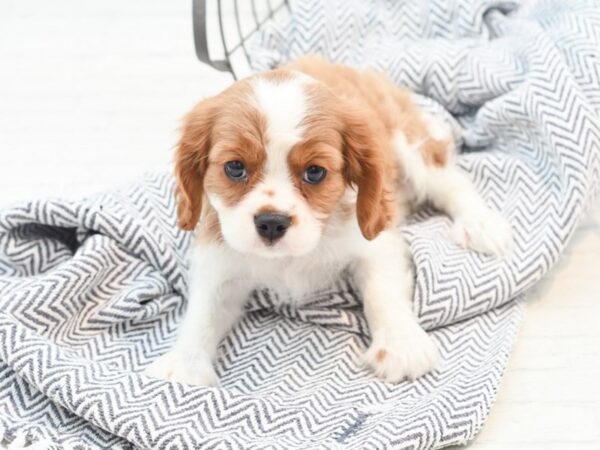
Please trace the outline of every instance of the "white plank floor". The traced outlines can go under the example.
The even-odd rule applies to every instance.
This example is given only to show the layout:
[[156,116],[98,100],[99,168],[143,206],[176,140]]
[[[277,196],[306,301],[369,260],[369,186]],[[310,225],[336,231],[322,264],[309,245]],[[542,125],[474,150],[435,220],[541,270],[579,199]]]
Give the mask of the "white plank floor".
[[[230,77],[197,63],[193,50],[189,0],[88,1],[0,0],[0,207],[31,198],[55,196],[78,197],[134,180],[144,172],[169,169],[179,119],[199,98],[219,91],[230,83]],[[600,207],[583,224],[561,262],[530,294],[528,312],[496,404],[485,427],[470,448],[479,450],[514,449],[600,449],[600,302]]]

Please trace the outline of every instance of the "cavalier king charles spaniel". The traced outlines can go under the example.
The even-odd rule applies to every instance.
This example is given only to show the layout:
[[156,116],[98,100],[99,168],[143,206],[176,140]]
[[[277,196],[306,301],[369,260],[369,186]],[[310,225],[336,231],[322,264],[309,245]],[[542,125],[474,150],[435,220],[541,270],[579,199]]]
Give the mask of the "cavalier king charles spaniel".
[[363,359],[378,378],[390,382],[416,379],[435,368],[440,359],[436,343],[420,326],[412,309],[413,275],[406,243],[399,228],[413,206],[427,201],[453,219],[452,235],[459,245],[500,257],[508,252],[512,242],[510,225],[497,213],[488,207],[467,176],[454,162],[455,147],[451,129],[444,121],[420,110],[411,99],[411,93],[395,86],[386,77],[371,71],[360,71],[313,57],[306,57],[283,67],[238,81],[222,93],[199,103],[186,117],[175,157],[179,227],[194,233],[190,254],[189,291],[188,305],[174,347],[145,369],[149,376],[195,385],[212,386],[219,384],[213,365],[219,343],[243,314],[245,302],[253,290],[267,288],[299,303],[309,293],[327,287],[348,267],[359,286],[372,339]]

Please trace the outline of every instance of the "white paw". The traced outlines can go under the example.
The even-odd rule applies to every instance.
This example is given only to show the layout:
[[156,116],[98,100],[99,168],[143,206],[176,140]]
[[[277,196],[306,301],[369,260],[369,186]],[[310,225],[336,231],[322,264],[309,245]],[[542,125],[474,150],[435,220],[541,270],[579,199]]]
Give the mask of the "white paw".
[[440,358],[436,344],[430,336],[416,323],[412,323],[402,329],[389,330],[386,332],[376,333],[370,346],[364,356],[365,361],[374,371],[377,376],[385,381],[392,382],[399,382],[406,379],[414,380],[424,375],[432,370],[438,365]]
[[219,386],[218,378],[208,357],[192,355],[176,351],[170,351],[155,360],[145,369],[144,373],[151,377],[182,383],[201,386]]
[[486,207],[483,207],[469,214],[460,216],[455,219],[452,231],[452,237],[458,244],[466,248],[469,248],[478,252],[499,257],[503,257],[510,253],[512,245],[512,231],[510,226],[506,219],[498,213]]

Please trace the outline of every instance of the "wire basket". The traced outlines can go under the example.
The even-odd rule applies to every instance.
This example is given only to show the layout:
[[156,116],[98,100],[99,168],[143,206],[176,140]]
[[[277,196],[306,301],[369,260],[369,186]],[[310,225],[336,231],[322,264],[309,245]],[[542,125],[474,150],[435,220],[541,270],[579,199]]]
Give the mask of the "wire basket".
[[249,48],[249,42],[265,23],[273,19],[277,19],[286,14],[290,14],[289,0],[193,0],[193,23],[195,48],[198,59],[218,70],[230,72],[236,80],[252,72]]

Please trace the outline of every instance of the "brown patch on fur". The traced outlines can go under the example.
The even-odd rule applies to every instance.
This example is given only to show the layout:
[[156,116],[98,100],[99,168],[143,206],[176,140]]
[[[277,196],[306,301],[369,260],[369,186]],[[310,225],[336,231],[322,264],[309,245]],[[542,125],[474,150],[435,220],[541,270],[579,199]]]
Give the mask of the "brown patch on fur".
[[288,67],[302,72],[326,84],[341,100],[348,100],[363,112],[366,124],[373,128],[377,128],[381,138],[391,142],[395,130],[401,130],[404,134],[409,145],[421,142],[425,144],[416,147],[415,151],[420,151],[426,164],[438,166],[442,166],[446,164],[452,151],[451,142],[443,148],[444,143],[431,138],[427,125],[418,106],[414,103],[411,93],[407,90],[399,88],[385,75],[371,70],[359,71],[347,66],[336,64],[332,64],[318,57],[308,56],[291,63]]
[[279,83],[290,80],[294,78],[294,74],[287,70],[279,68],[281,69],[276,69],[261,73],[257,76],[275,83]]
[[[288,156],[288,162],[295,186],[302,194],[313,209],[321,213],[329,215],[334,211],[344,192],[346,186],[343,174],[343,156],[339,149],[323,142],[315,142],[311,140],[306,140],[293,147]],[[325,178],[319,184],[310,184],[303,180],[305,169],[312,165],[321,166],[327,170]]]
[[208,163],[208,154],[212,144],[212,129],[217,116],[221,103],[218,98],[214,97],[201,102],[185,117],[181,137],[177,146],[175,157],[175,173],[177,181],[176,194],[178,202],[177,211],[179,226],[185,230],[191,230],[195,228],[201,213],[204,193],[203,189],[204,177]]
[[291,69],[300,71],[325,84],[338,96],[339,100],[349,100],[369,113],[368,120],[370,124],[376,124],[390,137],[397,128],[406,131],[408,141],[412,142],[414,137],[425,135],[426,125],[420,117],[420,111],[411,98],[410,92],[399,88],[391,82],[388,77],[372,70],[360,71],[348,66],[330,63],[319,57],[309,56],[298,59],[287,66]]
[[[363,235],[370,240],[374,238],[384,229],[391,225],[396,216],[395,197],[397,192],[398,174],[398,164],[391,145],[391,138],[395,125],[392,108],[394,104],[391,94],[383,88],[377,75],[369,72],[360,72],[346,66],[329,63],[319,58],[307,57],[294,62],[288,67],[302,72],[325,84],[330,90],[324,90],[320,84],[308,84],[306,90],[312,106],[304,122],[305,130],[317,140],[338,141],[333,146],[341,150],[344,163],[343,176],[346,185],[351,184],[357,188],[356,214]],[[342,190],[332,192],[324,191],[318,197],[332,201],[337,193],[336,202],[340,199]]]
[[386,351],[382,349],[378,351],[375,356],[376,361],[380,363],[383,362],[383,361],[387,355]]
[[[227,144],[223,141],[216,145],[211,155],[209,167],[206,173],[205,187],[207,191],[215,194],[228,206],[232,206],[239,202],[247,193],[251,191],[262,178],[262,170],[266,157],[263,144],[257,139],[252,139],[241,134],[230,133]],[[227,162],[236,160],[244,163],[247,173],[247,179],[240,181],[231,180],[226,174],[224,168]]]
[[275,195],[274,191],[270,189],[268,189],[263,192],[263,193],[268,196],[271,197]]
[[[232,91],[227,100],[227,110],[223,111],[222,120],[217,123],[214,128],[217,143],[211,152],[209,159],[210,163],[207,172],[205,185],[207,190],[217,195],[228,206],[232,206],[239,202],[262,179],[262,169],[266,159],[265,146],[265,138],[266,120],[259,110],[252,104],[252,88],[248,80],[234,84],[230,89]],[[224,167],[227,162],[236,160],[243,162],[247,172],[247,179],[242,181],[231,180],[225,173]]]
[[397,175],[395,158],[392,158],[391,143],[390,139],[381,138],[379,127],[368,122],[364,113],[360,114],[347,112],[344,136],[344,143],[347,179],[358,188],[356,211],[358,220],[362,233],[366,239],[372,240],[382,231],[390,226],[395,219],[396,211],[396,184]]
[[[194,230],[202,211],[203,196],[208,192],[217,194],[225,204],[230,206],[236,203],[260,181],[262,168],[265,160],[264,141],[265,119],[251,102],[251,85],[247,79],[235,84],[220,94],[199,103],[185,118],[181,136],[175,156],[175,171],[177,179],[178,213],[180,227],[187,230]],[[249,177],[243,181],[232,181],[224,172],[225,162],[239,160],[245,164]]]
[[451,142],[447,141],[441,141],[430,138],[421,145],[421,153],[426,164],[431,166],[444,167],[448,162],[452,149]]

